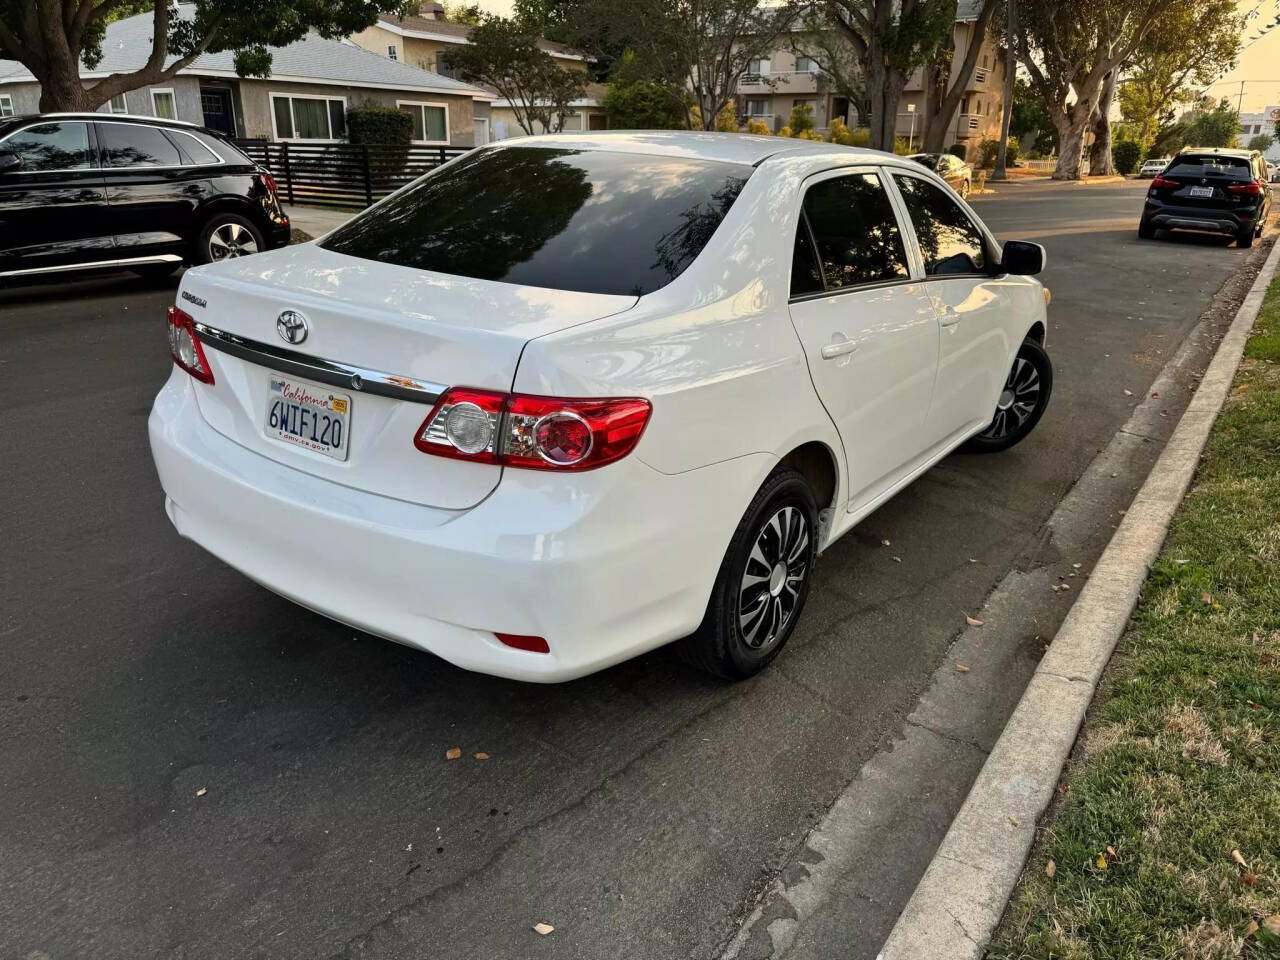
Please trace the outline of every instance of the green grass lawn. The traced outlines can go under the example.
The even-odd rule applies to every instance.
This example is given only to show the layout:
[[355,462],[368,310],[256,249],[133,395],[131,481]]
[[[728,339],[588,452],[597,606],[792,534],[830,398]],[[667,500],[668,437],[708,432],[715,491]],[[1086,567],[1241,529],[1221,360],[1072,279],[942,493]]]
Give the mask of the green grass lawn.
[[1133,624],[1118,647],[1059,789],[1060,799],[1043,824],[1026,870],[986,956],[991,960],[1115,958],[1202,960],[1231,957],[1280,958],[1280,569],[1280,281],[1273,282],[1229,399],[1215,427],[1191,492],[1176,515],[1162,554],[1143,590]]

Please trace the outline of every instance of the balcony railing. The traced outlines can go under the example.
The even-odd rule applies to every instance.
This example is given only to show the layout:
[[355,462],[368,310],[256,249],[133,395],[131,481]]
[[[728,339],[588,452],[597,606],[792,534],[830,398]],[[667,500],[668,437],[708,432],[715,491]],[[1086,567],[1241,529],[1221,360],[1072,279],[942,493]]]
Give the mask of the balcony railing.
[[987,68],[975,68],[972,75],[972,82],[975,84],[981,84],[986,83],[989,75]]
[[765,74],[751,73],[744,74],[738,88],[743,92],[811,93],[820,91],[827,77],[816,71],[784,71]]

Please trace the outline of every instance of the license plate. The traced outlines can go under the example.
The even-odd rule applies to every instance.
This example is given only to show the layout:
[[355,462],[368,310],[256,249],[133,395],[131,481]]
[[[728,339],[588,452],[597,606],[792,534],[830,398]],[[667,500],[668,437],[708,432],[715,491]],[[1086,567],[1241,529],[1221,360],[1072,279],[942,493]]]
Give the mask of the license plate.
[[264,431],[268,437],[296,445],[344,462],[348,453],[351,400],[349,395],[332,392],[329,388],[271,373],[269,377],[269,386]]
[[1213,196],[1214,191],[1212,187],[1204,186],[1194,186],[1190,188],[1189,195],[1194,198],[1208,198]]

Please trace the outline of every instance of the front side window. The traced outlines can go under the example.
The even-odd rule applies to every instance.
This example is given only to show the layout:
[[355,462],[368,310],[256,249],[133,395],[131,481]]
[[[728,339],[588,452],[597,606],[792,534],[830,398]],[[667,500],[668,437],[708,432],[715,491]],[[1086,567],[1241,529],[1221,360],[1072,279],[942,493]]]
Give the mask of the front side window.
[[790,293],[792,297],[823,291],[822,275],[812,241],[810,230],[805,216],[802,211],[798,223],[794,248],[790,288]]
[[45,123],[23,129],[0,143],[0,149],[15,153],[22,161],[24,171],[56,171],[89,169],[92,165],[88,125],[82,122],[60,122],[56,123]]
[[501,147],[475,151],[397,194],[394,198],[333,231],[321,246],[350,256],[465,277],[581,292],[640,296],[663,287],[688,267],[714,234],[752,172],[750,165],[589,150],[529,147]]
[[860,173],[823,180],[808,189],[802,207],[812,228],[826,290],[908,278],[909,272],[902,236],[888,196],[876,173]]
[[151,93],[154,117],[165,119],[177,119],[175,98],[173,90],[167,89],[153,89]]
[[953,198],[942,188],[916,177],[894,174],[894,179],[904,199],[924,260],[926,276],[983,273],[986,261],[984,240],[982,234]]
[[409,114],[413,122],[412,139],[417,142],[434,143],[448,143],[447,107],[442,104],[416,103],[402,101],[397,104],[401,111]]
[[99,125],[100,147],[105,166],[113,168],[161,166],[170,167],[182,165],[182,159],[178,150],[158,128],[136,124],[116,123],[103,123]]
[[345,138],[345,101],[340,99],[294,96],[271,94],[276,137],[282,140],[314,140],[333,141]]

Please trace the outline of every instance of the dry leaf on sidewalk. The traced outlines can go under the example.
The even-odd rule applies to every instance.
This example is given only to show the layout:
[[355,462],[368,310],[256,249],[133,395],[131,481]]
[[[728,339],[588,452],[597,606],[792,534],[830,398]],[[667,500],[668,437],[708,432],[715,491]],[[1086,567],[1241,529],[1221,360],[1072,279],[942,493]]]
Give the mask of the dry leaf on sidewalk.
[[533,930],[543,937],[553,932],[555,928],[550,924],[544,922],[540,922],[533,925]]
[[455,760],[461,757],[461,749],[458,747],[451,747],[446,750],[445,755],[445,760]]
[[961,663],[957,663],[954,670],[958,673],[966,673],[970,672],[970,668],[966,665]]
[[975,618],[966,614],[965,618],[968,625],[972,627],[980,627],[984,625],[984,621]]
[[195,797],[200,797],[204,796],[207,792],[207,788],[201,786],[195,793]]
[[491,757],[485,752],[476,752],[474,755],[474,759],[481,761],[487,760]]

